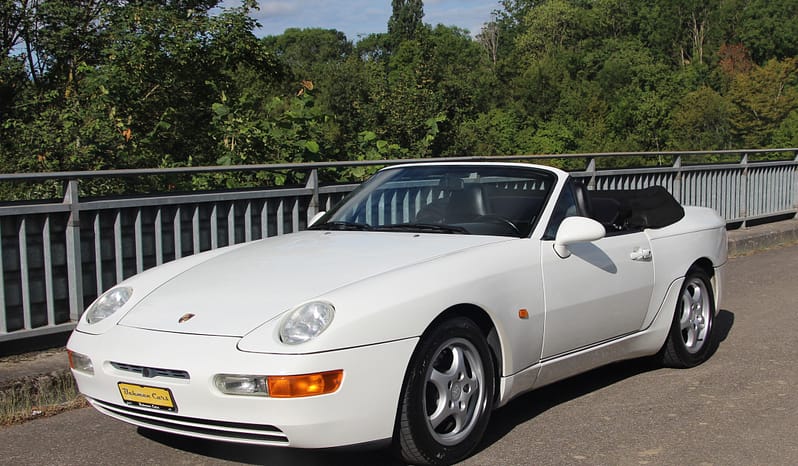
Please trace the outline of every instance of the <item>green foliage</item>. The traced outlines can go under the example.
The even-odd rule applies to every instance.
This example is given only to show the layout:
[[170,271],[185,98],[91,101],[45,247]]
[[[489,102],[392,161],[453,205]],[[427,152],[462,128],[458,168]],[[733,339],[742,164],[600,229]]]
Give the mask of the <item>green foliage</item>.
[[735,76],[729,91],[729,98],[733,106],[731,116],[732,132],[749,147],[769,147],[775,132],[794,110],[798,109],[798,59],[791,58],[783,61],[772,60],[762,67],[757,67],[748,73],[742,73]]
[[752,0],[746,3],[740,13],[739,40],[750,49],[755,60],[761,63],[773,58],[782,59],[798,56],[798,3],[793,0]]
[[404,41],[417,39],[419,34],[423,34],[425,28],[422,21],[424,14],[422,0],[392,0],[392,14],[388,22],[388,34],[392,48],[398,47]]
[[[0,169],[7,172],[276,163],[482,155],[795,146],[798,139],[798,7],[793,0],[588,0],[502,0],[481,32],[424,24],[422,0],[393,0],[388,33],[367,35],[354,43],[341,32],[329,29],[289,29],[277,36],[258,38],[251,12],[259,2],[247,0],[235,8],[219,9],[217,0],[0,0],[0,143]],[[262,171],[258,173],[86,184],[87,194],[157,189],[198,189],[302,183],[301,175]],[[358,166],[342,172],[322,172],[331,181],[358,181],[375,170]],[[577,169],[584,161],[571,158],[552,158],[548,162]],[[40,193],[57,194],[56,185],[39,186]],[[27,187],[1,193],[20,197]]]
[[731,139],[731,105],[724,97],[709,87],[703,87],[684,95],[672,113],[670,122],[671,148],[679,150],[709,150],[732,149],[729,145]]

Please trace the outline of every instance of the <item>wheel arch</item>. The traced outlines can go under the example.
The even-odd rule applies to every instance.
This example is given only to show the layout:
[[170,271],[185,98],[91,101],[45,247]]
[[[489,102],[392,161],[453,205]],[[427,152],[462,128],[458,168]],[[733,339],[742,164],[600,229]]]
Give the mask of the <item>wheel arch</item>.
[[[481,334],[485,339],[493,365],[494,386],[492,400],[487,398],[486,414],[489,420],[490,413],[496,406],[500,390],[498,389],[500,369],[498,365],[502,359],[501,346],[494,322],[488,313],[481,307],[473,304],[461,303],[449,307],[437,315],[427,326],[421,334],[408,362],[402,383],[399,402],[396,408],[396,415],[394,423],[393,444],[393,449],[396,454],[407,461],[404,455],[405,449],[413,455],[417,456],[421,454],[414,441],[408,441],[406,433],[409,417],[403,419],[404,397],[413,374],[419,374],[412,369],[419,357],[423,357],[423,342],[434,333],[435,329],[451,319],[464,318],[474,323]],[[429,461],[425,459],[422,464]]]
[[702,257],[694,262],[690,267],[687,272],[687,274],[694,270],[699,270],[703,272],[710,278],[714,278],[714,266],[711,260],[706,257]]
[[[489,314],[481,307],[477,305],[469,303],[460,303],[449,307],[439,314],[425,329],[419,341],[434,328],[443,321],[456,317],[465,317],[473,321],[480,329],[487,342],[490,349],[494,365],[494,378],[497,385],[499,384],[503,365],[503,347],[495,323]],[[494,405],[498,401],[499,389],[494,392]]]
[[717,275],[713,261],[706,257],[702,257],[694,262],[687,271],[687,275],[696,270],[703,272],[709,279],[712,290],[714,305],[715,303],[715,314],[719,312],[721,305],[721,295],[723,291],[723,274]]

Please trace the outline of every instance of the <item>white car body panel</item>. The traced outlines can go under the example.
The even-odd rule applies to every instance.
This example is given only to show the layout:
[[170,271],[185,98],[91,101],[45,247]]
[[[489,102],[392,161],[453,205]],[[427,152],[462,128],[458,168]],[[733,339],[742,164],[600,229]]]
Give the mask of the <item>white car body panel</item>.
[[[320,297],[333,290],[385,273],[459,251],[495,242],[506,241],[507,238],[459,235],[454,242],[445,236],[432,234],[416,236],[394,233],[304,231],[299,233],[253,242],[216,256],[181,273],[179,279],[166,281],[154,295],[143,298],[118,324],[127,326],[162,331],[241,337],[257,327],[301,303]],[[181,315],[191,312],[199,316],[183,324],[177,322]],[[257,305],[253,307],[250,297],[253,293],[258,295]]]
[[[686,274],[696,263],[709,270],[719,310],[727,251],[724,221],[711,209],[685,207],[685,218],[665,227],[607,236],[596,241],[568,244],[569,257],[562,258],[554,251],[554,240],[543,237],[555,203],[569,179],[568,173],[546,167],[535,169],[551,172],[555,185],[526,237],[373,231],[307,231],[216,250],[175,261],[137,275],[119,285],[133,288],[133,297],[118,311],[97,324],[88,324],[84,315],[69,341],[68,350],[88,356],[94,364],[94,376],[74,369],[78,387],[101,412],[135,424],[205,438],[260,444],[318,448],[382,441],[392,437],[402,388],[416,344],[439,318],[454,313],[467,315],[492,328],[487,338],[496,354],[499,380],[495,405],[503,405],[517,395],[614,361],[655,354],[666,339]],[[295,399],[224,395],[213,386],[214,374],[296,375],[343,369],[344,381],[336,393]],[[326,301],[335,307],[335,320],[323,334],[300,345],[283,344],[278,331],[287,312],[310,301]],[[125,406],[116,384],[122,382],[170,389],[178,406],[177,414]],[[111,367],[111,361],[137,366],[184,370],[191,379],[151,378]],[[238,424],[274,426],[281,433],[263,437]],[[527,164],[479,164],[485,166],[529,168]],[[181,323],[181,316],[191,313],[194,317]]]
[[[70,350],[92,355],[101,347],[104,355],[95,364],[95,372],[92,377],[78,371],[74,372],[78,388],[99,410],[105,403],[125,407],[116,383],[123,382],[170,389],[178,406],[179,422],[213,429],[210,422],[188,421],[184,418],[206,421],[232,421],[236,423],[263,424],[277,427],[282,433],[274,440],[260,440],[256,438],[240,438],[235,441],[246,443],[315,448],[353,444],[390,437],[406,363],[418,340],[410,339],[357,348],[310,355],[269,355],[240,352],[236,347],[239,338],[167,333],[118,327],[90,339],[78,334],[70,341]],[[277,375],[310,373],[340,368],[345,370],[345,378],[339,391],[333,394],[288,400],[249,396],[234,396],[222,394],[214,387],[213,376],[220,373],[250,373],[259,371]],[[118,370],[111,366],[111,361],[150,367],[156,360],[161,368],[179,368],[190,373],[191,381],[161,377],[147,378],[131,372]],[[210,439],[229,440],[226,436],[195,432],[191,434]],[[168,417],[159,411],[151,410],[150,419],[161,421]],[[100,411],[131,423],[132,420],[106,408]],[[352,409],[352,406],[368,406],[363,409]],[[176,434],[181,430],[165,428]],[[376,382],[380,390],[371,389]],[[244,429],[248,434],[255,430]],[[200,354],[201,358],[189,357]]]
[[654,270],[652,262],[631,260],[630,255],[635,249],[650,248],[646,235],[642,232],[627,235],[607,237],[591,243],[581,243],[573,245],[569,248],[571,255],[563,260],[554,251],[552,242],[544,241],[541,256],[546,302],[545,344],[542,357],[546,359],[640,330],[651,299],[651,291],[654,280]]

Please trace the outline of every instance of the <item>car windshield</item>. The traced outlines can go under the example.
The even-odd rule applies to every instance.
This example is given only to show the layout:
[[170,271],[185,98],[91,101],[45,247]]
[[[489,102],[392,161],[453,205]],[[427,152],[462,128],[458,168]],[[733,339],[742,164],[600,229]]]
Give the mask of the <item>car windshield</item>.
[[384,169],[354,191],[314,224],[310,229],[335,230],[386,231],[428,233],[490,235],[521,237],[529,236],[557,178],[553,173],[534,167],[491,165],[426,165],[425,164]]

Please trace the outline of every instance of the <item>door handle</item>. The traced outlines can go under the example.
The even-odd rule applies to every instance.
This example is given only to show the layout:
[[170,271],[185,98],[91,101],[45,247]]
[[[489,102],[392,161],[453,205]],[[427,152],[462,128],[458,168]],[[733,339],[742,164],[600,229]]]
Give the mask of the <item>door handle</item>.
[[635,261],[643,261],[647,262],[652,260],[652,253],[650,249],[646,249],[637,247],[630,253],[630,258]]

